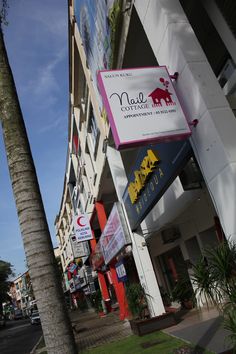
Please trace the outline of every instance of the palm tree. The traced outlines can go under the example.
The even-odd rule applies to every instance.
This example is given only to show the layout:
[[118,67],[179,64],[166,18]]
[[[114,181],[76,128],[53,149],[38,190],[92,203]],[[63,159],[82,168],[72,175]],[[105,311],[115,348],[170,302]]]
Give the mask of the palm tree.
[[0,119],[2,124],[4,140],[12,185],[27,262],[35,296],[36,298],[41,320],[45,342],[48,354],[72,354],[77,353],[75,342],[71,325],[66,308],[57,265],[55,259],[49,231],[36,173],[29,143],[15,86],[5,47],[3,34],[0,27]]

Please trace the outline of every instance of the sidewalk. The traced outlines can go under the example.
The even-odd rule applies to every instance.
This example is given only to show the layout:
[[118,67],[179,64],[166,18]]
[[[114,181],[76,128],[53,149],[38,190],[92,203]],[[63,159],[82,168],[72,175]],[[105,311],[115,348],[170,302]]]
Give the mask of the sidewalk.
[[[180,311],[177,315],[179,318],[179,323],[162,331],[166,333],[183,340],[214,352],[218,354],[230,353],[230,347],[225,339],[229,333],[229,332],[223,329],[222,320],[215,309],[199,311],[194,309],[190,311]],[[77,310],[70,313],[70,316],[74,332],[77,345],[80,353],[88,349],[116,341],[118,341],[133,334],[132,333],[128,320],[122,321],[119,318],[119,312],[117,311],[109,314],[102,318],[101,318],[93,310],[82,312]],[[35,354],[45,353],[45,347],[34,351]]]
[[[179,311],[177,315],[180,322],[176,325],[168,328],[163,331],[166,333],[172,335],[183,340],[202,347],[218,354],[227,353],[232,348],[226,340],[226,337],[231,333],[223,328],[222,317],[220,317],[216,309],[212,308],[213,309],[204,309],[201,311],[195,309],[188,311]],[[114,341],[117,341],[132,334],[129,323],[128,321],[119,321],[118,311],[110,314],[103,318],[99,318],[97,314],[93,312],[80,313],[76,311],[71,313],[71,318],[74,328],[76,341],[80,349],[82,350]]]
[[76,311],[70,313],[72,324],[74,330],[75,338],[77,344],[80,351],[100,345],[112,342],[113,341],[117,341],[128,336],[132,334],[128,320],[122,321],[119,319],[119,315],[118,311],[116,312],[110,313],[104,317],[100,318],[97,313],[91,310],[91,311],[82,312]]
[[175,326],[170,327],[164,330],[165,333],[170,334],[176,337],[189,342],[193,344],[209,350],[214,352],[218,354],[223,353],[229,353],[231,348],[230,344],[226,341],[226,337],[231,333],[223,328],[223,318],[219,316],[219,315],[216,309],[212,308],[213,309],[204,309],[201,311],[194,309],[190,311],[182,312],[182,316],[180,316],[180,322]]

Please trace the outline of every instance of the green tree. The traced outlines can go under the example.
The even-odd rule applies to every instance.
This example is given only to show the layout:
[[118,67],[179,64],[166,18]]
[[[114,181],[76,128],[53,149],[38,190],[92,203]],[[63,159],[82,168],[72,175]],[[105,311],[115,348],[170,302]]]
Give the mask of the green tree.
[[9,276],[13,275],[12,266],[11,264],[2,260],[0,260],[0,314],[2,314],[3,310],[2,306],[3,302],[7,301],[9,299],[8,292],[10,283],[9,280]]
[[71,325],[65,304],[58,268],[56,263],[51,239],[33,160],[25,126],[11,69],[9,63],[5,46],[3,33],[1,25],[0,32],[0,119],[2,124],[3,134],[9,169],[22,237],[31,279],[40,315],[45,342],[48,354],[72,354],[77,353],[76,346]]

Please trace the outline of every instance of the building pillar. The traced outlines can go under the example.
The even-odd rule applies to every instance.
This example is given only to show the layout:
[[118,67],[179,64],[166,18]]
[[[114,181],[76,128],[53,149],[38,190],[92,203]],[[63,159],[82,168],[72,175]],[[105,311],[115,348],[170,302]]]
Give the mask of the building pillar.
[[[118,282],[118,280],[114,263],[109,264],[109,265],[112,277],[113,284],[116,295],[117,300],[119,304],[120,312],[120,319],[123,320],[127,317],[128,317],[128,307],[127,300],[125,294],[125,290],[123,282]],[[98,220],[100,227],[101,231],[103,231],[105,227],[107,220],[106,214],[104,206],[102,202],[97,202],[95,203],[95,207],[97,214]]]
[[[165,311],[159,288],[148,249],[146,245],[144,236],[143,236],[141,231],[139,232],[137,231],[133,233],[130,228],[130,233],[132,244],[132,251],[140,282],[148,296],[147,297],[151,317],[163,314]],[[121,158],[120,152],[109,146],[107,148],[107,157],[113,180],[116,191],[119,201],[123,204],[122,197],[128,182],[124,168],[123,162]],[[123,207],[127,222],[129,226],[129,221],[124,208]]]
[[129,317],[128,303],[127,302],[124,285],[123,282],[118,282],[117,274],[116,272],[115,263],[109,264],[112,277],[113,284],[119,306],[120,312],[120,319],[123,320],[128,317]]
[[[98,278],[101,291],[102,295],[102,299],[105,301],[108,301],[110,298],[109,292],[107,286],[104,274],[103,273],[98,271]],[[96,243],[95,237],[94,236],[94,232],[93,234],[93,238],[94,239],[90,240],[90,243],[92,251],[93,252],[95,251]],[[93,230],[91,231],[93,232]]]

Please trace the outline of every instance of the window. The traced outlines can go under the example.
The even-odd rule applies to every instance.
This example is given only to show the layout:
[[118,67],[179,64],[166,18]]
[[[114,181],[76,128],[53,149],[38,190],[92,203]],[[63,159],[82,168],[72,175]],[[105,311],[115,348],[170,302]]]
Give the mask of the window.
[[199,236],[203,246],[203,248],[214,248],[218,246],[219,244],[219,243],[216,232],[215,227],[212,227],[208,229],[199,233]]
[[78,132],[77,127],[75,121],[75,119],[72,119],[73,124],[72,139],[72,150],[71,152],[77,156],[79,156],[81,152],[80,151],[80,146]]
[[195,265],[199,260],[201,256],[201,251],[199,246],[198,241],[196,236],[193,237],[185,241],[185,245],[188,252],[190,262]]
[[77,46],[76,41],[74,41],[74,53],[73,66],[74,68],[72,93],[73,93],[74,102],[74,106],[80,108],[80,123],[86,120],[86,116],[87,105],[89,93],[87,84],[82,65]]
[[225,1],[219,0],[203,0],[199,1],[191,0],[179,0],[182,6],[199,42],[203,49],[212,68],[235,115],[236,115],[236,39],[235,41],[236,33],[235,17],[236,11],[236,4],[235,0],[229,0]]
[[96,119],[94,115],[92,106],[90,104],[90,111],[88,125],[88,134],[90,142],[91,147],[94,154],[94,158],[96,158],[97,149],[100,133],[99,129],[97,125]]
[[198,40],[216,76],[218,76],[227,59],[230,57],[229,53],[220,35],[217,31],[201,1],[189,0],[179,0],[193,29]]
[[122,67],[125,68],[130,68],[152,66],[158,66],[157,60],[150,45],[149,41],[145,32],[142,24],[136,11],[135,7],[133,7],[131,17],[128,36],[127,37],[127,41],[124,56]]
[[195,159],[192,156],[190,159],[179,175],[180,180],[184,190],[186,191],[189,190],[202,188],[203,178],[197,163]]

